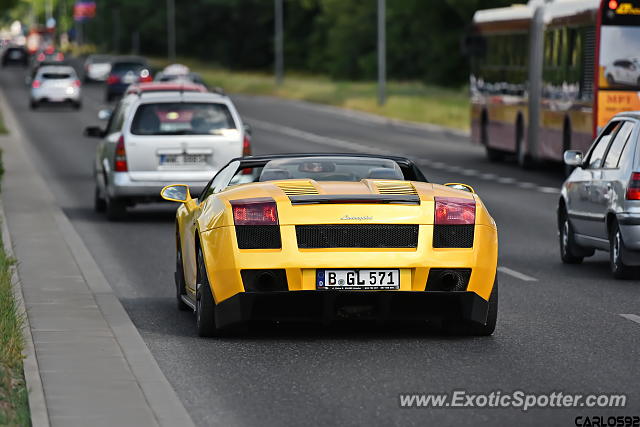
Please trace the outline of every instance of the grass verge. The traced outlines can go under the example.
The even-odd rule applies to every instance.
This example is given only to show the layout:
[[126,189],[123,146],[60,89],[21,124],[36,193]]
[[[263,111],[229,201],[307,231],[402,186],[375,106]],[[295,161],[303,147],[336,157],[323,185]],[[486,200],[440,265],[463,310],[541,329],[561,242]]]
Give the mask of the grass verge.
[[4,122],[1,112],[0,115],[0,135],[3,135],[8,133],[4,123]]
[[[30,426],[30,414],[28,404],[28,394],[23,373],[23,359],[24,341],[22,330],[24,323],[24,314],[19,312],[14,293],[11,271],[14,261],[4,252],[4,246],[0,244],[0,426]],[[0,153],[0,180],[2,172],[1,151]]]
[[[180,62],[188,66],[194,71],[200,73],[208,85],[221,87],[229,93],[257,95],[265,95],[332,105],[375,114],[390,118],[439,125],[464,130],[469,130],[470,113],[469,98],[466,88],[452,89],[425,85],[418,82],[399,82],[391,81],[387,83],[387,103],[383,106],[377,105],[377,84],[372,82],[334,81],[326,77],[288,73],[283,85],[277,86],[272,75],[265,73],[231,71],[219,68],[200,61],[181,59]],[[154,66],[161,68],[168,64],[166,60],[157,59],[153,61]]]

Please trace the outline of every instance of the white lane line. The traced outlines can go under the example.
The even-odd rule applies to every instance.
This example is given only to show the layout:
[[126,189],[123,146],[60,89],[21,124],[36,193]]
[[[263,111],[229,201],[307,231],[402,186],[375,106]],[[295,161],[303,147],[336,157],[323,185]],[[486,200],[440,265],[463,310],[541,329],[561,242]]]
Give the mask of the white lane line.
[[633,314],[620,314],[621,317],[625,318],[634,322],[640,324],[640,316]]
[[531,282],[533,281],[537,281],[539,280],[535,278],[519,272],[506,267],[500,266],[497,270],[502,273],[511,276],[520,280],[525,281]]
[[461,174],[467,176],[474,176],[479,174],[479,171],[472,169],[468,169],[461,171]]
[[538,191],[549,194],[560,194],[560,189],[552,187],[546,187],[542,186],[544,187],[538,187]]
[[479,177],[484,180],[495,180],[497,177],[498,176],[492,173],[484,173],[479,176]]
[[516,179],[509,177],[502,177],[498,178],[497,182],[504,184],[514,184],[516,181]]

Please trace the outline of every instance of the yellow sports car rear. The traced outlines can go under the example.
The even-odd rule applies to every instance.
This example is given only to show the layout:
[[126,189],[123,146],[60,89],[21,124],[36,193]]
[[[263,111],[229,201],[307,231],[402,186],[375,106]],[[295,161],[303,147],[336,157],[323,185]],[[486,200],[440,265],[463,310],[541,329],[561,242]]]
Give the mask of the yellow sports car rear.
[[496,225],[478,196],[470,188],[460,184],[440,185],[429,183],[409,160],[395,157],[354,155],[303,155],[251,157],[235,160],[217,174],[198,200],[191,199],[186,186],[167,186],[162,193],[166,199],[183,202],[177,213],[176,230],[177,246],[176,289],[179,308],[195,310],[200,335],[209,336],[231,327],[257,321],[316,321],[328,324],[338,320],[362,319],[380,322],[403,321],[417,322],[436,321],[450,329],[477,335],[490,335],[495,327],[497,312],[497,289],[496,272],[498,245]]

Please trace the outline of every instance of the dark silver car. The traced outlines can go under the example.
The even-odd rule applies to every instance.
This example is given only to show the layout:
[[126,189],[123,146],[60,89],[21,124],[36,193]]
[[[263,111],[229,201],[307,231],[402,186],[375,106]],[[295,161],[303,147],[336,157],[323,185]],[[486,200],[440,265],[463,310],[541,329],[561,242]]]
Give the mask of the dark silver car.
[[574,264],[582,262],[583,258],[594,254],[594,250],[604,250],[610,252],[610,263],[612,274],[617,278],[629,278],[640,264],[640,163],[637,150],[640,128],[640,111],[622,113],[615,116],[600,133],[586,154],[578,151],[565,151],[564,156],[565,164],[576,167],[563,185],[558,210],[559,242],[562,262]]

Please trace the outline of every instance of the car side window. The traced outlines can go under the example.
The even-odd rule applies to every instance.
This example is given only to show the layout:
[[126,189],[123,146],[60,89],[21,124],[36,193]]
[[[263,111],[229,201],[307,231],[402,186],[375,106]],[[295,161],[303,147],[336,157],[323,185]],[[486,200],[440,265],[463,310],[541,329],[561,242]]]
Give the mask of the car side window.
[[634,123],[626,120],[615,136],[604,161],[604,168],[618,168],[621,156],[634,128]]
[[124,112],[123,102],[119,102],[116,107],[111,116],[107,125],[107,134],[111,134],[120,131],[122,126],[123,118],[123,110]]
[[213,194],[217,193],[226,187],[233,177],[238,167],[239,162],[233,162],[226,167],[219,171],[204,189],[202,195],[200,196],[200,200],[203,201],[207,198]]
[[612,137],[623,123],[619,121],[615,121],[610,123],[605,129],[591,149],[587,163],[587,169],[597,169],[602,167],[603,155],[604,157]]

